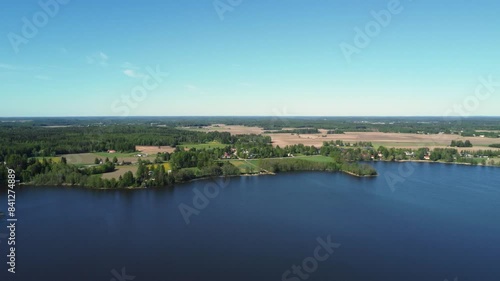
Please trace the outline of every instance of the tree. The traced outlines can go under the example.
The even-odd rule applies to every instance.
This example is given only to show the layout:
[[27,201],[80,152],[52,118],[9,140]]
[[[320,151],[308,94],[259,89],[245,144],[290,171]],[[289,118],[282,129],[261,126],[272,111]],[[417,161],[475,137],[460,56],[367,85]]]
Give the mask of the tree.
[[94,161],[94,164],[97,164],[95,165],[100,164],[100,160],[96,157]]
[[123,177],[120,182],[123,187],[127,187],[135,185],[134,184],[134,177],[131,171],[127,171],[123,176]]
[[117,157],[115,156],[114,155],[112,162],[116,164],[118,161]]
[[141,182],[146,178],[148,173],[148,169],[146,165],[141,161],[139,161],[138,166],[137,172],[136,173],[136,177],[139,182]]

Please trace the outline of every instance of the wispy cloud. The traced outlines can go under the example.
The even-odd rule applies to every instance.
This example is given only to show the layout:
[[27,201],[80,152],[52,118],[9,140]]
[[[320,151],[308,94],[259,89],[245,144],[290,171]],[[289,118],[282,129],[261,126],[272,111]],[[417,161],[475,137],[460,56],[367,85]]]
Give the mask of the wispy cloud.
[[95,53],[86,57],[86,60],[88,64],[97,64],[103,66],[107,66],[108,64],[109,56],[103,52],[101,51],[96,53]]
[[124,68],[128,69],[132,69],[137,70],[141,68],[129,62],[125,62],[123,63],[122,63],[121,67]]
[[3,63],[0,62],[0,68],[1,70],[14,71],[26,71],[31,70],[40,69],[40,67],[29,66],[19,65],[15,65]]
[[141,78],[145,76],[145,75],[135,70],[131,69],[127,69],[123,70],[123,73],[127,76],[133,78]]
[[133,78],[142,78],[146,76],[145,74],[141,73],[140,69],[142,69],[140,67],[135,65],[135,64],[129,62],[125,62],[120,65],[120,66],[123,70],[121,71],[127,76]]
[[0,69],[14,71],[27,70],[29,70],[33,69],[32,67],[28,67],[24,66],[14,65],[2,63],[0,63]]
[[17,68],[15,66],[7,64],[1,63],[0,64],[0,69],[11,70],[17,70]]

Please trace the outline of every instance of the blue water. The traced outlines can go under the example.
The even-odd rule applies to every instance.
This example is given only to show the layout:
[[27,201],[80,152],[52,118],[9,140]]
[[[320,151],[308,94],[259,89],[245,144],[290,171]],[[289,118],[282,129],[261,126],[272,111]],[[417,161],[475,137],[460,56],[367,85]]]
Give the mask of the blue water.
[[[17,189],[16,274],[7,274],[5,237],[0,236],[0,280],[106,281],[111,280],[157,281],[170,280],[306,280],[350,280],[417,281],[470,280],[500,280],[500,169],[424,163],[413,164],[375,163],[380,177],[362,179],[342,174],[312,172],[306,173],[291,173],[269,176],[231,178],[226,182],[218,178],[219,184],[228,183],[191,217],[188,225],[179,211],[179,204],[193,205],[194,189],[202,190],[213,181],[207,180],[184,184],[172,189],[114,191],[101,191],[73,188],[39,187],[25,187]],[[313,257],[320,239],[326,239],[341,245],[308,272],[301,268],[302,277],[292,272],[283,278],[283,274],[294,265],[302,266],[305,258]],[[6,193],[3,189],[0,204],[0,210],[6,210]],[[6,233],[5,216],[0,223],[0,233]],[[392,186],[386,177],[400,180]],[[117,278],[123,271],[127,276]],[[321,255],[328,253],[321,247]]]

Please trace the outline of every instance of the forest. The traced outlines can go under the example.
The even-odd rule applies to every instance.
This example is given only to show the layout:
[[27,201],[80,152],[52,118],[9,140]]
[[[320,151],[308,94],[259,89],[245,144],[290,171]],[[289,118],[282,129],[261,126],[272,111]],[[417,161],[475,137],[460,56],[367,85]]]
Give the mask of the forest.
[[264,128],[264,130],[283,130],[283,128],[310,129],[328,129],[330,134],[337,134],[345,132],[369,132],[374,131],[385,132],[435,134],[442,132],[448,134],[458,134],[465,136],[484,135],[485,137],[500,138],[500,117],[452,117],[448,116],[426,117],[319,117],[278,116],[234,117],[202,116],[190,117],[182,117],[87,117],[45,118],[41,117],[35,118],[0,118],[0,127],[13,126],[38,127],[51,126],[95,126],[118,125],[138,125],[180,127],[199,127],[217,124],[255,126]]

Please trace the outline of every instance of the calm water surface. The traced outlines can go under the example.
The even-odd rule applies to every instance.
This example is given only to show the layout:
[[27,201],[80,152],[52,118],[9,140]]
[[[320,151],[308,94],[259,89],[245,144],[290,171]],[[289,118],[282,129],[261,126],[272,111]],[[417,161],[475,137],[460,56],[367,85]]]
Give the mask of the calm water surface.
[[[321,173],[294,173],[269,176],[232,178],[224,189],[186,223],[179,210],[180,203],[193,207],[194,188],[202,191],[209,181],[199,181],[181,185],[173,189],[122,191],[100,191],[70,188],[40,188],[24,187],[17,190],[17,262],[15,275],[7,274],[6,257],[6,222],[4,217],[0,223],[0,280],[108,281],[217,280],[282,280],[284,272],[302,264],[305,258],[312,257],[321,239],[341,244],[326,260],[318,262],[310,273],[302,272],[309,280],[398,280],[441,281],[446,280],[500,280],[500,169],[424,163],[411,165],[413,172],[396,163],[375,163],[381,176],[371,179],[361,179],[341,174]],[[304,280],[305,276],[292,273],[285,276],[290,280]],[[2,189],[0,209],[6,210],[6,192]],[[385,174],[403,181],[389,186]],[[127,276],[114,276],[124,272]]]

